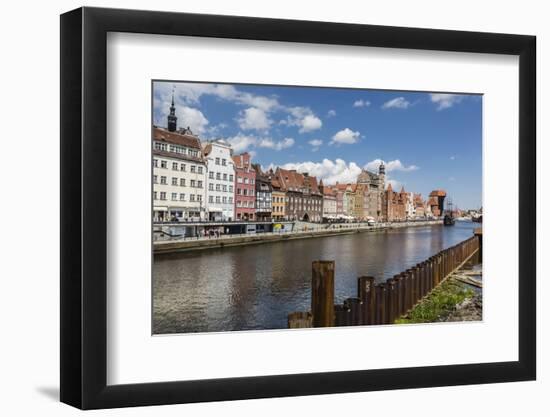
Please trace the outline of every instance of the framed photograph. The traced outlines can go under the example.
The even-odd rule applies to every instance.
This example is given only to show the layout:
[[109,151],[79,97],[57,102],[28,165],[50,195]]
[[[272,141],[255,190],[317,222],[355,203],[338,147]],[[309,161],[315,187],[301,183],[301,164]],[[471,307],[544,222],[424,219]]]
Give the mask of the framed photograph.
[[61,15],[61,402],[87,409],[533,380],[536,376],[535,257],[536,240],[535,37],[530,36],[227,16],[90,8],[81,8]]

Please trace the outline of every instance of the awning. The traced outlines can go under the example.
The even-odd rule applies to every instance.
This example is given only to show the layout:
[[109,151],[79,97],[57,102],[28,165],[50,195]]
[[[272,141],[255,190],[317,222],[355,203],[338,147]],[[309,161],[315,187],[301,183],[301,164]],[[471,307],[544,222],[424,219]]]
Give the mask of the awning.
[[154,209],[154,211],[160,211],[164,212],[168,211],[168,208],[167,207],[155,206]]
[[212,207],[213,208],[208,208],[208,211],[211,212],[223,212],[222,208]]

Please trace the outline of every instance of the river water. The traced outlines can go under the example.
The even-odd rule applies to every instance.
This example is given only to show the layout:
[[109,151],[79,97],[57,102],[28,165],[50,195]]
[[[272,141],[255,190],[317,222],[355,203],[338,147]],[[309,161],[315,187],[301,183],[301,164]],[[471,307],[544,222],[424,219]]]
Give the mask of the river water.
[[335,301],[340,304],[345,298],[356,296],[358,276],[365,275],[375,276],[378,282],[389,278],[426,259],[443,249],[469,238],[477,224],[470,222],[456,222],[455,226],[448,227],[436,225],[309,239],[155,256],[153,270],[153,334],[287,328],[287,314],[294,311],[306,311],[310,309],[311,286],[311,263],[315,260],[334,260],[336,269],[335,282]]

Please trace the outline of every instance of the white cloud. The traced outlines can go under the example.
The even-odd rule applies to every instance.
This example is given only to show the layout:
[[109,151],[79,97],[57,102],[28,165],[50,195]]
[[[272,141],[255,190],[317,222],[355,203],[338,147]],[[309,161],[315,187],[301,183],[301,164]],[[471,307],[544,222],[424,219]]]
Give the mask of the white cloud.
[[323,143],[323,141],[319,139],[313,139],[307,142],[312,146],[312,151],[315,152],[316,152]]
[[397,97],[386,102],[382,105],[382,109],[388,109],[393,108],[402,109],[406,109],[412,104],[403,97]]
[[399,191],[403,186],[404,184],[401,182],[397,180],[386,177],[386,189],[388,185],[391,185],[393,190],[395,191]]
[[267,115],[264,110],[254,107],[250,107],[240,112],[240,116],[237,120],[240,128],[244,130],[268,130],[272,122]]
[[289,126],[299,126],[299,133],[305,133],[313,131],[322,128],[322,123],[321,119],[316,116],[308,107],[298,107],[285,107],[282,109],[290,114],[286,119],[280,120],[279,124]]
[[257,147],[268,148],[279,151],[293,146],[295,142],[294,139],[290,138],[285,138],[281,141],[275,141],[269,138],[263,138],[258,141],[257,143]]
[[344,144],[352,144],[357,142],[359,138],[361,132],[355,131],[350,130],[352,129],[346,128],[342,130],[341,130],[334,135],[332,139],[331,143]]
[[328,118],[336,116],[336,114],[337,114],[335,110],[332,109],[327,112],[327,117],[330,117]]
[[[401,163],[402,162],[398,159],[386,162],[384,160],[385,170],[388,173],[394,171],[407,172],[414,171],[419,169],[419,167],[415,165],[411,165],[407,166]],[[378,172],[379,167],[382,161],[381,159],[375,159],[365,164],[364,169],[368,170],[372,172]]]
[[295,143],[294,138],[285,138],[280,141],[273,140],[272,138],[266,137],[258,137],[251,135],[246,135],[242,133],[239,133],[235,136],[227,139],[228,143],[232,146],[233,150],[236,154],[255,148],[266,148],[278,151],[292,147]]
[[434,93],[429,95],[432,102],[437,104],[437,111],[452,107],[455,104],[459,103],[463,100],[464,96],[462,95],[448,94]]
[[322,121],[317,117],[313,115],[307,115],[300,121],[301,127],[299,130],[300,133],[310,132],[321,128],[322,126]]
[[359,99],[360,100],[356,100],[353,104],[353,107],[367,107],[371,105],[371,102],[367,100]]
[[347,163],[341,159],[337,159],[333,161],[328,159],[323,159],[323,162],[311,162],[311,161],[295,163],[288,163],[281,166],[284,169],[294,169],[301,173],[306,172],[312,176],[316,176],[318,180],[322,179],[324,183],[329,185],[337,183],[348,183],[355,182],[362,169],[354,162]]
[[232,147],[234,152],[238,154],[243,152],[256,145],[257,139],[253,136],[246,135],[239,133],[233,137],[227,138],[227,140]]
[[181,127],[190,127],[193,133],[197,134],[201,134],[205,132],[206,126],[210,123],[200,110],[185,106],[176,109],[176,115],[178,118],[178,125]]

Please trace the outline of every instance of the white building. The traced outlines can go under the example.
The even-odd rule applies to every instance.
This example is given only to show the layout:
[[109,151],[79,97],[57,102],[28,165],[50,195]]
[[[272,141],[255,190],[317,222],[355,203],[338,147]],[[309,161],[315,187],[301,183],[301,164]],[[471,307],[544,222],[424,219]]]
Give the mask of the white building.
[[206,202],[207,219],[214,221],[231,221],[235,219],[234,206],[235,171],[232,156],[232,150],[229,144],[222,140],[208,142],[203,149],[203,153],[207,168],[207,179]]
[[[205,215],[206,167],[202,154],[200,140],[189,131],[185,130],[178,132],[156,127],[153,127],[153,221],[170,221],[175,220],[184,221],[204,219]],[[174,129],[176,125],[168,123]]]
[[414,197],[414,193],[410,192],[408,192],[407,194],[406,192],[405,210],[407,218],[412,219],[416,217],[416,206]]

